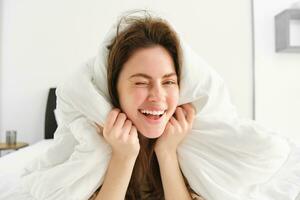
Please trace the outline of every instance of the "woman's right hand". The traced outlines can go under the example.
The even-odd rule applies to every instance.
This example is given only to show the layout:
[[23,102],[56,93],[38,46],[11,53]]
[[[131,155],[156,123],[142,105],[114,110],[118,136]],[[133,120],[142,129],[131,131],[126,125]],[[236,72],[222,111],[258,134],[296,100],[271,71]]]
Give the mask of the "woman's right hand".
[[121,158],[128,159],[132,158],[135,159],[138,155],[140,148],[140,147],[137,130],[135,126],[133,125],[131,120],[127,119],[127,118],[126,114],[121,112],[119,109],[115,108],[116,109],[111,110],[107,117],[107,118],[104,124],[103,131],[103,135],[106,141],[111,145],[112,149],[113,156],[116,156]]

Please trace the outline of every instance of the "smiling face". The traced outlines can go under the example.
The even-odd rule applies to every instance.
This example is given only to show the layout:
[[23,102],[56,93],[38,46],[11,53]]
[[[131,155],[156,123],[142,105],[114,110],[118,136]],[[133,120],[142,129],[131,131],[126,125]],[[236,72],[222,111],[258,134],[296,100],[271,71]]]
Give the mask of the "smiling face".
[[154,46],[147,48],[139,49],[125,62],[118,78],[117,87],[121,109],[133,123],[141,134],[148,138],[158,138],[163,132],[167,123],[175,111],[178,104],[179,93],[179,89],[176,72],[172,58],[166,49],[160,46]]

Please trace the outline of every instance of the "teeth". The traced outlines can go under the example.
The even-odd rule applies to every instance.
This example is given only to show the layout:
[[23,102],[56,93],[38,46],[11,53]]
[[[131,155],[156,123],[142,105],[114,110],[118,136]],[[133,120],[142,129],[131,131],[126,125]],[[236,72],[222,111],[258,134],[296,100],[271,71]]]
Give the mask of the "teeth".
[[156,115],[160,115],[164,114],[165,111],[153,111],[145,110],[141,110],[142,113],[147,114]]

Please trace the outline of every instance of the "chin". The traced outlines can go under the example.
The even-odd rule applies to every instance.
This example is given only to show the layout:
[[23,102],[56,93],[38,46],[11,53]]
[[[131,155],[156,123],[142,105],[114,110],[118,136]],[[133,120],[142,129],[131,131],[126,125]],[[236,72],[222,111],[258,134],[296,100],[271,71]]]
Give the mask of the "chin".
[[148,131],[150,130],[145,131],[141,130],[143,131],[139,131],[140,133],[141,134],[145,137],[151,139],[159,138],[163,133],[164,130],[158,130]]

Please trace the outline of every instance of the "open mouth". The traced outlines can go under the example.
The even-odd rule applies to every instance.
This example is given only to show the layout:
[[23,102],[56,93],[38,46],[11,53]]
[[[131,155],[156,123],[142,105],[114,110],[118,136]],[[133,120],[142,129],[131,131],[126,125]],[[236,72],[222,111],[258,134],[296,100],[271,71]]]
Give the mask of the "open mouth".
[[138,111],[147,118],[151,120],[159,120],[166,112],[166,110],[162,111],[163,112],[152,113],[148,113],[144,111],[140,110]]

